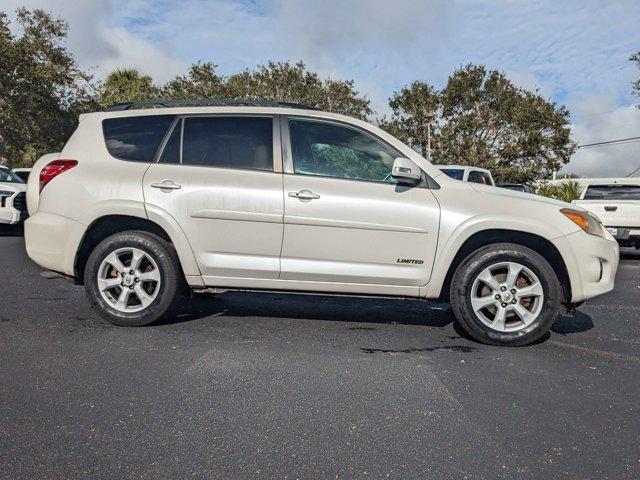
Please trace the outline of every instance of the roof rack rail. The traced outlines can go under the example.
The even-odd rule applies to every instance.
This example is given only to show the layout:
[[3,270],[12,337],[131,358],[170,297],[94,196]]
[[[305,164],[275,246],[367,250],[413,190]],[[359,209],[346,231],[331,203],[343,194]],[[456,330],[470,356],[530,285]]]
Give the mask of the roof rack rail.
[[265,107],[282,107],[312,110],[317,110],[317,108],[299,103],[289,102],[282,102],[270,100],[230,99],[225,100],[211,99],[176,99],[172,100],[166,99],[151,99],[153,100],[123,102],[114,104],[106,108],[105,111],[119,111],[141,109],[160,108],[183,107],[218,106],[242,106]]

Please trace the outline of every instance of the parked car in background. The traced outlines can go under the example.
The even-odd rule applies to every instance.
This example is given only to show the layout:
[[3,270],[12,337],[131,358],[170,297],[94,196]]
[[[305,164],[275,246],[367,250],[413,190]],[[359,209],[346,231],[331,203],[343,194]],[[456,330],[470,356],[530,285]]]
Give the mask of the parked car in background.
[[14,168],[12,171],[26,183],[28,179],[30,173],[32,169],[30,168]]
[[16,224],[24,220],[27,216],[26,195],[27,186],[20,178],[7,167],[0,166],[0,224]]
[[489,170],[475,167],[456,165],[444,165],[438,167],[441,171],[450,177],[459,180],[467,182],[476,183],[493,186],[495,186],[495,183]]
[[73,277],[84,286],[90,303],[104,318],[117,325],[141,327],[173,311],[185,287],[200,291],[267,290],[438,299],[451,302],[457,320],[470,335],[486,343],[512,346],[528,344],[542,337],[556,320],[556,312],[612,290],[618,263],[618,245],[592,214],[564,202],[452,179],[405,144],[372,124],[346,116],[276,102],[190,101],[123,103],[103,112],[85,114],[59,156],[39,159],[29,179],[28,204],[31,215],[24,228],[27,254],[42,267]]
[[622,246],[640,248],[640,179],[626,179],[619,183],[599,183],[587,184],[579,200],[572,201],[574,204],[587,209],[597,215],[609,232],[618,242]]
[[530,186],[525,184],[511,183],[500,182],[496,184],[496,186],[516,191],[535,194],[535,190],[531,187]]

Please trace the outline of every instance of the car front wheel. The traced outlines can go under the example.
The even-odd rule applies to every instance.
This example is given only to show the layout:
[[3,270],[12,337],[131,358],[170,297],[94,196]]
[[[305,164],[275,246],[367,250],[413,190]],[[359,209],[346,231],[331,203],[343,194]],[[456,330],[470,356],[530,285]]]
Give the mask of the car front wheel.
[[101,242],[90,255],[85,270],[84,280],[86,293],[93,308],[111,323],[121,326],[141,326],[149,324],[169,313],[179,300],[181,287],[184,283],[177,254],[172,246],[159,236],[147,232],[137,231],[128,231],[114,234]]
[[458,267],[452,279],[450,298],[455,316],[464,330],[477,340],[488,344],[510,346],[522,346],[534,342],[547,333],[555,321],[560,305],[562,289],[556,275],[550,264],[538,253],[526,247],[515,244],[504,243],[483,247],[466,258]]

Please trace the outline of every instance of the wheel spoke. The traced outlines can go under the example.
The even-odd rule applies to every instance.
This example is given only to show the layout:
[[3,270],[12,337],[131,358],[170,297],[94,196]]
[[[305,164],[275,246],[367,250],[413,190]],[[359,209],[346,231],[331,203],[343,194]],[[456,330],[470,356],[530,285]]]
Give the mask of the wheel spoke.
[[133,249],[132,252],[132,257],[131,262],[129,267],[131,270],[138,271],[139,269],[140,262],[144,259],[146,255],[143,251],[137,249]]
[[158,270],[157,269],[153,269],[153,270],[146,272],[142,272],[138,274],[138,277],[141,282],[152,281],[156,282],[160,281],[160,274]]
[[509,261],[507,265],[508,269],[508,273],[506,283],[507,288],[510,289],[515,288],[517,280],[522,272],[523,266]]
[[516,288],[517,292],[516,296],[520,298],[533,297],[539,297],[543,295],[543,290],[542,285],[538,282],[537,282],[527,287],[521,288]]
[[473,310],[477,312],[489,306],[497,306],[498,302],[493,295],[482,297],[476,297],[472,296],[471,301]]
[[116,252],[112,252],[105,258],[104,262],[107,263],[113,267],[120,273],[120,272],[124,272],[126,268],[120,259]]
[[491,273],[489,269],[483,271],[479,277],[478,275],[478,280],[484,283],[488,286],[495,292],[500,291],[500,284],[496,279]]
[[513,309],[517,315],[518,315],[525,325],[527,325],[531,323],[535,320],[536,316],[528,310],[522,305],[518,303],[518,304],[513,305]]
[[118,298],[115,304],[115,307],[124,312],[127,308],[129,299],[131,292],[132,291],[128,288],[122,288],[122,289]]
[[120,285],[122,281],[120,277],[115,277],[111,278],[98,278],[98,287],[100,291],[106,291]]
[[504,331],[505,329],[506,320],[507,308],[503,308],[502,306],[497,306],[495,316],[492,324],[493,328],[497,330]]
[[142,287],[139,283],[134,287],[134,291],[140,302],[145,308],[154,301],[154,296],[149,295]]

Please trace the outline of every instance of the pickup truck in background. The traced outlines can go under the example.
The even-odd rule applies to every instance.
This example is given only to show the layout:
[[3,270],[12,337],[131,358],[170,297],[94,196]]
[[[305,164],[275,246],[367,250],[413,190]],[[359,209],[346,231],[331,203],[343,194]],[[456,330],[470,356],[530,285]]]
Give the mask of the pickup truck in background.
[[574,200],[573,203],[586,209],[598,216],[611,235],[615,237],[619,244],[624,247],[634,247],[640,250],[640,179],[631,179],[624,183],[601,183],[587,184],[579,200]]

